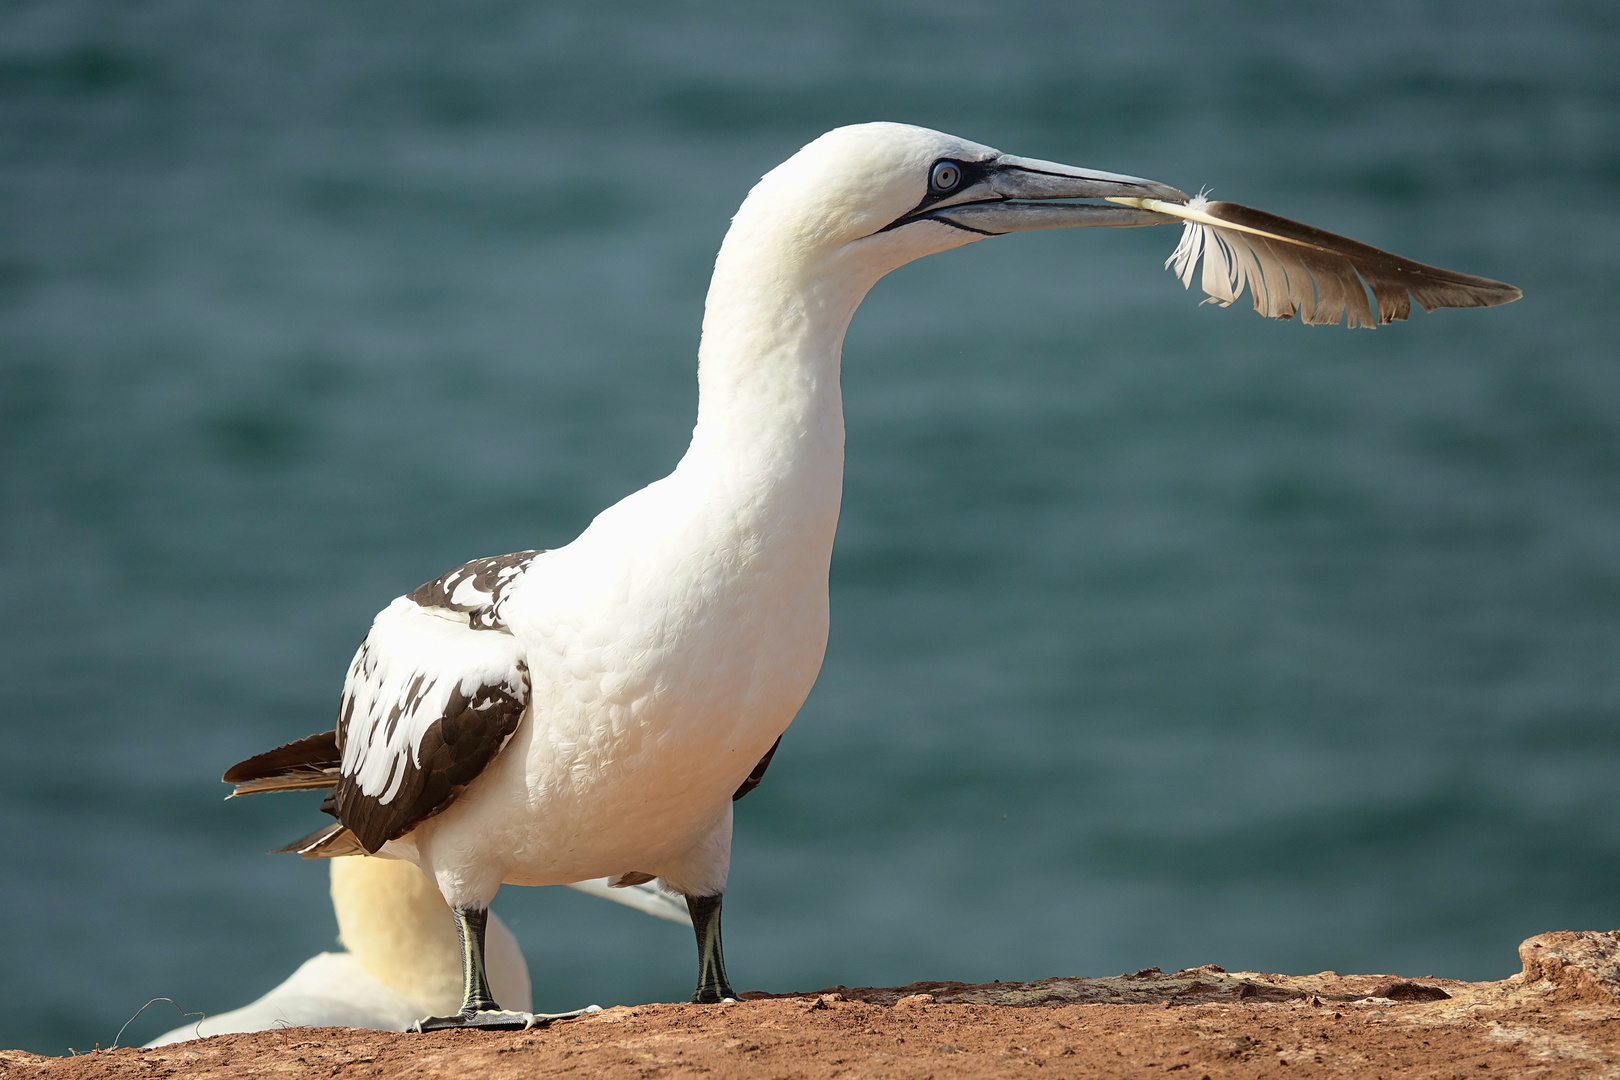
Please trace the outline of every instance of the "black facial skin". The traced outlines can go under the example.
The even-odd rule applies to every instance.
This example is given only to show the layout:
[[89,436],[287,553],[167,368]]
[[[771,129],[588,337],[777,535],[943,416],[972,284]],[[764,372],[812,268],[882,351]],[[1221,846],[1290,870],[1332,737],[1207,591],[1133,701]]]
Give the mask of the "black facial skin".
[[[975,184],[988,175],[995,161],[971,162],[948,158],[935,161],[929,168],[929,189],[919,203],[878,232],[889,231],[907,223],[935,204],[951,195]],[[940,173],[950,168],[956,169],[956,181],[947,187],[938,185],[936,181],[943,178]]]

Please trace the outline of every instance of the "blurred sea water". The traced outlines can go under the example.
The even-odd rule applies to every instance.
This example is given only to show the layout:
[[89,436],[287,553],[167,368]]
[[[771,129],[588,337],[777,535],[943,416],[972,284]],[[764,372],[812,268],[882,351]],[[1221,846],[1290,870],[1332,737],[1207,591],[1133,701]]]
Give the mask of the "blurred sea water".
[[[856,318],[845,351],[849,478],[832,578],[834,631],[822,677],[760,790],[740,805],[725,932],[739,989],[1028,978],[1188,965],[1504,977],[1531,932],[1620,926],[1620,381],[1613,296],[1620,260],[1620,10],[1606,3],[877,3],[595,5],[31,0],[0,10],[0,572],[16,604],[0,631],[6,783],[0,786],[0,1045],[57,1053],[107,1042],[149,997],[216,1012],[254,998],[335,939],[323,865],[261,854],[315,824],[314,798],[219,803],[224,765],[330,724],[351,650],[388,599],[468,558],[567,542],[604,506],[669,471],[690,433],[700,309],[715,248],[752,180],[824,129],[874,118],[923,123],[1023,154],[1151,177],[1259,207],[1526,290],[1510,308],[1429,315],[1373,333],[1307,328],[1201,305],[1162,270],[1175,230],[1086,230],[1010,237],[922,261],[880,283]],[[509,889],[495,905],[526,947],[540,1009],[685,998],[695,967],[686,931],[566,891]],[[136,1043],[178,1022],[152,1009],[125,1033]]]

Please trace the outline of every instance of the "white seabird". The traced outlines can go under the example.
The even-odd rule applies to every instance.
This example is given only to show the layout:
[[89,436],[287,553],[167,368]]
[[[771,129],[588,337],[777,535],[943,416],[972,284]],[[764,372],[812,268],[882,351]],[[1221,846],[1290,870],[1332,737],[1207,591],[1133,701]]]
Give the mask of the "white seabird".
[[365,852],[408,860],[430,875],[453,912],[463,945],[464,993],[459,1013],[425,1019],[421,1028],[532,1025],[532,1014],[502,1010],[490,992],[483,956],[487,907],[501,884],[550,885],[608,876],[623,884],[657,878],[687,899],[700,959],[696,1003],[734,998],[721,956],[720,911],[729,865],[733,802],[757,784],[821,666],[828,629],[828,569],[841,496],[844,432],[838,369],[845,330],[868,289],[886,273],[921,257],[1009,232],[1081,226],[1138,226],[1187,220],[1177,272],[1204,254],[1204,290],[1227,303],[1247,284],[1263,314],[1355,323],[1368,305],[1357,272],[1372,286],[1381,321],[1405,317],[1408,291],[1424,306],[1486,306],[1518,297],[1512,286],[1428,267],[1235,204],[1206,203],[1156,181],[1017,157],[928,129],[879,122],[838,129],[817,139],[760,180],[736,214],[717,258],[703,319],[697,420],[689,448],[672,473],[604,511],[568,546],[472,561],[396,600],[377,617],[348,672],[336,728],[245,761],[225,774],[238,793],[324,787],[334,823],[286,848],[313,857]]
[[[156,1046],[226,1033],[257,1031],[290,1026],[335,1026],[404,1031],[426,1013],[456,1010],[462,997],[461,950],[444,902],[431,882],[410,865],[394,860],[353,857],[331,859],[331,896],[344,952],[323,952],[303,962],[289,978],[247,1006],[181,1025],[145,1044]],[[526,963],[512,933],[491,912],[487,929],[487,972],[493,991],[516,1008],[527,1009],[532,991]]]
[[[223,1034],[295,1027],[343,1027],[406,1031],[425,1015],[456,1011],[462,1002],[462,959],[453,920],[435,885],[415,867],[397,860],[357,856],[330,859],[330,894],[344,952],[321,952],[302,963],[286,980],[246,1006],[184,1023],[144,1044],[151,1047]],[[519,1011],[530,1008],[531,988],[527,965],[515,937],[491,910],[486,933],[486,967],[493,996]],[[605,878],[569,886],[675,923],[691,926],[684,903],[649,884],[611,890]]]

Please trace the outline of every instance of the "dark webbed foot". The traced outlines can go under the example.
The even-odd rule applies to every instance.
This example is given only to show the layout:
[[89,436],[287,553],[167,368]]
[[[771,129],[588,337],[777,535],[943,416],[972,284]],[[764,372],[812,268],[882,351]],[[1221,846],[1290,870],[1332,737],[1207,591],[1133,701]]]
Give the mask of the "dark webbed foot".
[[725,970],[721,934],[721,910],[723,893],[700,897],[690,896],[685,897],[696,935],[699,958],[699,979],[697,988],[691,999],[693,1003],[711,1004],[738,998],[729,983]]
[[536,1025],[537,1018],[531,1013],[494,1009],[455,1014],[451,1016],[429,1016],[414,1024],[414,1031],[425,1032],[462,1028],[474,1028],[488,1030],[522,1030]]
[[492,1009],[441,1017],[431,1016],[417,1022],[412,1030],[424,1032],[462,1028],[505,1031],[544,1027],[556,1020],[567,1019],[602,1011],[600,1006],[592,1005],[585,1008],[557,1014],[542,1014]]
[[459,1013],[449,1016],[429,1016],[413,1024],[413,1031],[422,1032],[466,1028],[489,1030],[518,1030],[544,1026],[555,1020],[571,1018],[601,1010],[599,1006],[592,1005],[580,1010],[556,1014],[541,1014],[504,1010],[493,1000],[486,973],[484,955],[488,913],[487,908],[457,908],[453,911],[462,948],[464,983],[463,1005]]

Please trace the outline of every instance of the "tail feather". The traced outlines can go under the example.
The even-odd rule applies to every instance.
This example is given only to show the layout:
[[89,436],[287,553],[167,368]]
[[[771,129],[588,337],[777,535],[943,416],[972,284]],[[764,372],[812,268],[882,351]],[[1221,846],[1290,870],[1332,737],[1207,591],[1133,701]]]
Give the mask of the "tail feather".
[[301,838],[281,847],[271,850],[271,854],[296,853],[307,859],[317,859],[369,854],[360,843],[356,836],[340,823],[334,823],[325,826]]
[[238,763],[226,771],[221,780],[236,786],[228,798],[271,791],[314,790],[334,787],[338,783],[341,761],[335,730],[310,736],[281,746]]
[[332,768],[319,770],[313,769],[283,776],[262,778],[237,784],[227,799],[253,794],[277,791],[316,790],[328,789],[336,786],[339,780],[338,769]]

